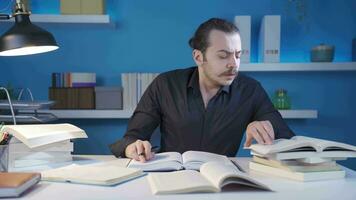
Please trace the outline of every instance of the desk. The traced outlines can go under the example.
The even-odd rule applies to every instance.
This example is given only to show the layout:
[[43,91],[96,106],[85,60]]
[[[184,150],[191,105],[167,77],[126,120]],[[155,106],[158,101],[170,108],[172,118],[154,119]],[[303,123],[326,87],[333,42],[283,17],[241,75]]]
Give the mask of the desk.
[[[356,172],[352,170],[345,168],[347,174],[345,179],[313,182],[298,182],[276,177],[271,177],[266,175],[249,172],[248,167],[248,162],[251,158],[238,158],[236,159],[243,168],[255,178],[271,187],[275,192],[258,191],[246,188],[235,191],[227,191],[219,193],[182,194],[178,195],[152,195],[146,176],[121,184],[111,187],[96,186],[75,184],[47,182],[41,182],[35,186],[30,191],[26,193],[19,199],[34,200],[41,200],[64,199],[62,200],[79,199],[83,200],[92,199],[139,199],[143,200],[158,199],[179,199],[190,200],[197,199],[201,200],[208,199],[222,199],[226,200],[231,199],[235,200],[240,199],[246,199],[250,200],[257,199],[286,200],[301,199],[306,200],[310,199],[317,200],[356,200]],[[104,161],[116,160],[115,156],[74,156],[74,162],[79,164],[88,163],[92,163]],[[127,159],[119,159],[118,164],[124,166],[127,164]]]

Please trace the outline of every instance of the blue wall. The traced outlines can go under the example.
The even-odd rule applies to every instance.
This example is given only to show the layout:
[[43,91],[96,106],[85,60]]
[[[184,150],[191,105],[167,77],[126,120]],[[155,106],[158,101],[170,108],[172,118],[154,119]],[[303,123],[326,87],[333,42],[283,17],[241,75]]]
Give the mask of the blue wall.
[[[0,58],[0,68],[2,73],[0,84],[5,86],[8,82],[17,87],[30,87],[37,99],[47,99],[47,91],[50,84],[50,73],[55,72],[96,72],[99,85],[120,85],[120,72],[161,72],[177,68],[182,68],[194,65],[187,42],[199,24],[211,17],[219,17],[231,20],[237,15],[252,15],[252,61],[256,63],[258,29],[262,16],[273,14],[282,16],[281,62],[309,62],[309,49],[320,43],[334,44],[336,48],[335,61],[351,61],[351,41],[356,35],[356,0],[324,0],[300,1],[305,3],[305,9],[298,13],[296,4],[286,0],[198,0],[194,1],[188,0],[171,1],[161,0],[150,1],[144,0],[107,0],[107,11],[116,22],[116,27],[92,25],[61,25],[47,24],[42,26],[54,34],[61,48],[55,52],[25,57]],[[356,72],[261,72],[259,73],[247,73],[262,83],[270,95],[274,90],[281,87],[287,89],[295,109],[318,109],[319,119],[301,120],[286,120],[297,134],[341,141],[356,145],[355,119],[356,103]],[[69,120],[87,131],[89,139],[76,141],[76,153],[91,154],[110,154],[107,145],[121,137],[126,129],[127,120],[108,120],[92,119],[90,120]],[[32,13],[59,13],[59,2],[55,0],[48,1],[32,0]],[[350,159],[342,163],[356,170],[356,160]],[[8,29],[9,25],[0,23],[0,33]],[[241,150],[238,155],[248,155],[247,151]],[[0,11],[7,2],[0,1]],[[300,15],[304,16],[302,20],[297,20]]]

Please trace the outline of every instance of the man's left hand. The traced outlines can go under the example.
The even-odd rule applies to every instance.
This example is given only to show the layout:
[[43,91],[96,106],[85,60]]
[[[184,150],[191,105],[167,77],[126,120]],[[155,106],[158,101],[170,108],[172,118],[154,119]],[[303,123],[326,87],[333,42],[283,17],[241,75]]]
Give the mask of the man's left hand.
[[272,144],[273,141],[275,136],[272,124],[271,125],[270,121],[253,121],[255,122],[251,122],[247,127],[246,132],[246,140],[244,146],[245,147],[249,147],[252,143],[253,139],[255,139],[256,140],[258,144]]

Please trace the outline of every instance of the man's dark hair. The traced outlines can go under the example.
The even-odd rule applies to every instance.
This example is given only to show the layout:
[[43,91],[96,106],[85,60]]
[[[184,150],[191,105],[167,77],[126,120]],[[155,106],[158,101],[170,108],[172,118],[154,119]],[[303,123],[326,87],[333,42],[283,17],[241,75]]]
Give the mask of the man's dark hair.
[[209,35],[212,30],[217,30],[222,31],[226,33],[239,33],[239,29],[232,23],[223,19],[215,18],[211,18],[200,25],[196,31],[193,37],[189,40],[189,44],[191,48],[199,50],[204,54],[206,50],[209,46]]

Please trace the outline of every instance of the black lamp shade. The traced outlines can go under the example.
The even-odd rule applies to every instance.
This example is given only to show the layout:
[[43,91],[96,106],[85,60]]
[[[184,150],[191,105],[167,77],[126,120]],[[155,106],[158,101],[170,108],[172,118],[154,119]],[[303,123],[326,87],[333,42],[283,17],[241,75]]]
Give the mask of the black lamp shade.
[[52,34],[45,30],[31,23],[28,14],[19,14],[15,16],[15,25],[12,27],[5,33],[0,37],[0,56],[11,56],[28,55],[33,54],[42,53],[55,50],[59,48]]

